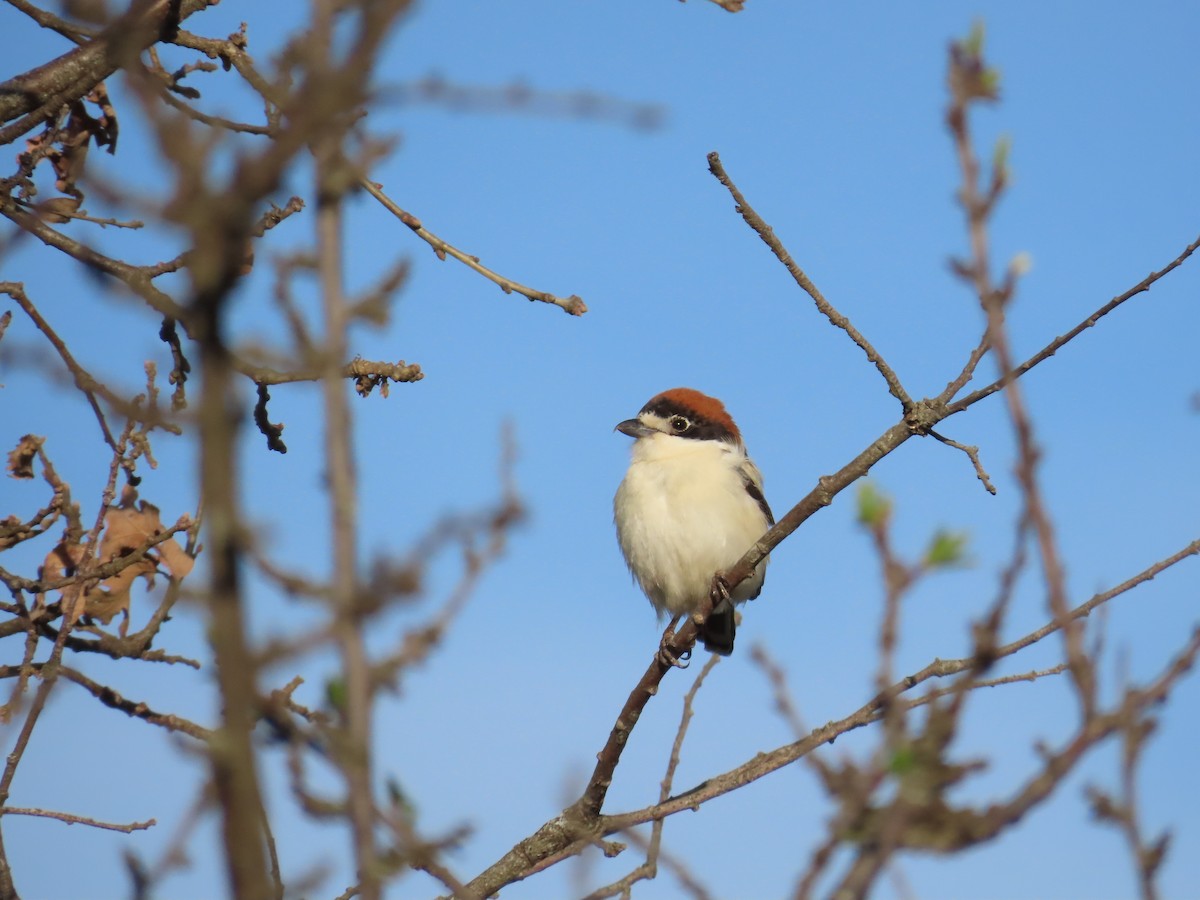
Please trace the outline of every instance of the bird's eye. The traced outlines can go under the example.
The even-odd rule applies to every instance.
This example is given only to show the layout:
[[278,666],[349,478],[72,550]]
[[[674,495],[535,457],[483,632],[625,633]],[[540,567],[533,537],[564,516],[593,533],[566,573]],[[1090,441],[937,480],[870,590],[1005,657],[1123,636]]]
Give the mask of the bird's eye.
[[670,426],[675,432],[680,433],[687,431],[691,424],[687,418],[677,415],[672,417],[669,421]]

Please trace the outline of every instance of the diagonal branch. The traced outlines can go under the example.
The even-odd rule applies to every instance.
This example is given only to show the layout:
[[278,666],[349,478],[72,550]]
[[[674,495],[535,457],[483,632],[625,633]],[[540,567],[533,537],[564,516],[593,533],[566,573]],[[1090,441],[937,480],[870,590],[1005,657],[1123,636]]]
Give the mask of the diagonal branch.
[[6,0],[6,2],[35,21],[42,28],[54,31],[77,44],[84,43],[87,39],[95,37],[95,32],[39,8],[27,0]]
[[725,171],[716,151],[708,153],[710,171],[731,194],[736,204],[736,210],[767,245],[788,271],[799,286],[812,298],[818,309],[834,326],[843,330],[875,366],[887,384],[889,392],[899,401],[906,412],[913,406],[913,402],[901,384],[899,378],[878,352],[844,315],[839,312],[822,294],[791,256],[773,230],[749,204]]
[[482,265],[477,257],[465,253],[426,229],[420,219],[400,207],[384,193],[380,185],[363,176],[359,181],[360,185],[420,238],[428,243],[440,259],[451,256],[499,286],[506,293],[518,293],[533,301],[538,301],[557,306],[572,316],[581,316],[589,310],[580,296],[574,295],[564,298],[528,287],[505,277]]
[[[695,810],[702,804],[744,786],[805,757],[822,744],[831,743],[841,735],[881,720],[888,702],[926,680],[970,670],[977,663],[973,657],[954,660],[936,660],[918,672],[895,683],[890,689],[847,716],[815,729],[799,741],[763,753],[725,773],[705,780],[701,785],[661,803],[630,812],[601,817],[599,833],[603,836],[688,810]],[[1043,775],[1035,779],[1005,807],[1004,818],[1008,820],[1025,812],[1052,787],[1048,775],[1065,762],[1073,763],[1083,750],[1117,729],[1120,724],[1113,715],[1098,715],[1080,726],[1080,734],[1058,761],[1049,763]],[[1199,628],[1186,646],[1149,689],[1142,691],[1150,701],[1161,699],[1170,685],[1188,671],[1200,649],[1200,632]],[[1031,681],[1057,672],[1053,669],[1016,676],[1013,681]],[[913,706],[925,705],[930,700],[928,696],[915,699]],[[993,682],[975,682],[973,688],[993,686]],[[1057,622],[1049,624],[1057,631]]]
[[[816,748],[848,732],[881,720],[887,706],[916,686],[936,678],[945,678],[974,670],[979,665],[976,656],[953,659],[936,659],[920,670],[897,681],[849,715],[815,729],[794,742],[757,756],[728,772],[705,780],[700,786],[643,809],[620,814],[588,817],[584,797],[519,843],[467,886],[485,896],[540,870],[609,835],[686,810],[694,810],[703,803],[737,789],[807,756]],[[1070,610],[1069,620],[1084,618],[1101,605],[1149,581],[1162,572],[1188,558],[1200,555],[1200,540],[1195,540],[1174,554],[1159,561],[1107,591],[1097,594]],[[613,733],[620,727],[622,744],[649,696],[637,704],[642,693],[654,694],[659,680],[652,665],[629,698]],[[1056,618],[1034,631],[994,650],[992,660],[1008,657],[1060,629],[1064,624]],[[1184,663],[1191,659],[1191,647],[1170,667],[1172,681],[1181,674]],[[1050,670],[1011,677],[1011,681],[1025,681],[1054,673]],[[600,776],[611,780],[612,768],[600,772],[603,762],[596,767]],[[929,703],[930,694],[913,700],[915,706]],[[974,681],[971,688],[991,686],[994,682]],[[694,640],[695,626],[690,620],[683,630],[690,629]],[[1161,692],[1164,688],[1158,683],[1147,691]],[[592,791],[598,775],[594,774],[587,790]],[[608,786],[607,781],[601,785],[600,802]]]
[[71,375],[75,385],[86,397],[96,417],[105,441],[113,451],[117,450],[117,445],[97,398],[98,394],[110,402],[122,402],[115,395],[77,362],[63,341],[29,299],[20,283],[0,282],[0,293],[6,293],[21,307],[54,348]]
[[[915,434],[926,434],[943,419],[988,396],[992,392],[979,392],[950,407],[933,399],[914,403],[906,417],[889,428],[834,475],[821,477],[816,486],[751,547],[736,564],[722,573],[722,579],[730,589],[739,584],[785,539],[817,511],[831,504],[834,496],[866,474],[872,466]],[[604,747],[598,755],[598,762],[583,796],[564,816],[546,825],[527,841],[517,845],[509,855],[528,852],[561,833],[571,835],[574,841],[596,836],[592,818],[598,814],[630,732],[668,669],[655,659],[628,696]],[[675,634],[670,649],[677,653],[687,652],[695,643],[698,628],[690,618]],[[1066,619],[1049,623],[1028,641],[1033,642],[1086,614],[1093,606],[1083,611],[1073,611]],[[1199,541],[1164,563],[1163,568],[1200,551]],[[472,883],[487,885],[503,864],[502,860]],[[1190,250],[1162,272],[1169,272],[1190,254]],[[1096,606],[1109,598],[1099,596],[1093,600]],[[1137,578],[1152,578],[1156,572],[1147,572]],[[1129,588],[1123,586],[1114,590],[1113,596]],[[852,727],[860,727],[868,722],[862,721]]]
[[131,3],[127,12],[116,19],[96,37],[48,63],[0,84],[0,122],[12,123],[0,130],[0,145],[7,144],[36,127],[65,106],[79,99],[143,51],[177,28],[182,20],[215,4],[216,0],[150,0]]
[[952,414],[967,408],[987,396],[1001,389],[1056,353],[1060,349],[1084,331],[1096,325],[1098,321],[1131,298],[1148,291],[1153,285],[1188,259],[1200,246],[1200,235],[1172,261],[1162,269],[1152,272],[1137,284],[1112,299],[1066,333],[1056,338],[1027,360],[1014,368],[1007,374],[950,405],[949,409]]
[[[590,892],[584,900],[599,900],[620,895],[625,897],[637,881],[655,879],[660,859],[672,870],[683,885],[696,897],[709,897],[703,888],[680,863],[662,852],[661,845],[665,819],[659,819],[652,823],[651,838],[647,841],[634,831],[625,831],[625,836],[645,850],[645,860],[626,875],[611,884]],[[676,770],[680,761],[682,748],[693,714],[694,701],[705,680],[721,658],[713,653],[708,659],[684,697],[681,717],[672,746],[665,775],[660,785],[659,802],[664,802],[670,797]]]

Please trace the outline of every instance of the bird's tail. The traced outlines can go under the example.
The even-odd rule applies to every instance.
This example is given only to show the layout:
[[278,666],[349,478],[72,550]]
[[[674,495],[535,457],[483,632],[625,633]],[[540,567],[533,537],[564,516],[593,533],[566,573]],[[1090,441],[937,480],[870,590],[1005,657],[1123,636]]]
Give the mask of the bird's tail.
[[703,642],[705,649],[712,653],[722,656],[730,656],[733,650],[736,628],[734,606],[727,600],[722,600],[714,609],[700,629],[700,637]]

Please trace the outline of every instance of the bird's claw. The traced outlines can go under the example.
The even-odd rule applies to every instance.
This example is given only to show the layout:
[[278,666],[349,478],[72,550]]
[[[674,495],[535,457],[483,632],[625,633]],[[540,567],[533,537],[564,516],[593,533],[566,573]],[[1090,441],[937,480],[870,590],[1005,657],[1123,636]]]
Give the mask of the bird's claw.
[[680,654],[676,654],[666,639],[661,643],[656,655],[656,657],[660,664],[668,668],[673,667],[684,669],[688,668],[692,653],[691,649],[686,650]]
[[731,602],[731,593],[728,585],[725,580],[720,574],[715,574],[713,579],[710,591],[710,598],[715,608],[723,602]]
[[668,625],[661,638],[656,658],[661,665],[668,668],[674,667],[683,669],[687,668],[691,655],[690,648],[681,653],[677,653],[672,646],[672,642],[675,636],[675,627],[680,617],[676,616]]

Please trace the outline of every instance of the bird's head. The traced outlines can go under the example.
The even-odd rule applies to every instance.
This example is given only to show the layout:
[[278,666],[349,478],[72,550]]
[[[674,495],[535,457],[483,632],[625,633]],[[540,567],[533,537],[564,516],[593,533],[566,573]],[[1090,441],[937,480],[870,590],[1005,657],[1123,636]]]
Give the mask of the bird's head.
[[691,388],[675,388],[660,393],[647,402],[636,417],[620,422],[614,429],[636,439],[648,438],[661,434],[679,438],[702,441],[722,441],[744,449],[740,432],[721,401]]

